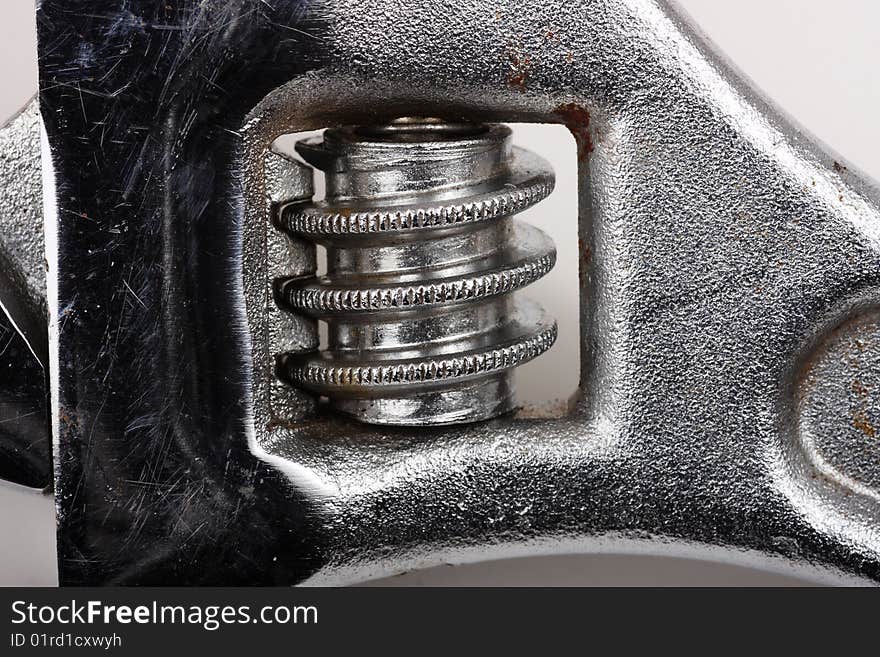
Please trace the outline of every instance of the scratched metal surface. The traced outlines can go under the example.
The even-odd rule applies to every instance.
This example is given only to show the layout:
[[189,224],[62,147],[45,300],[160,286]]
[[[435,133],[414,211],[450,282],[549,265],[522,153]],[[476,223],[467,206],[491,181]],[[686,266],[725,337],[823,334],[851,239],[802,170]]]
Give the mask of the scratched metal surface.
[[[880,580],[877,445],[870,440],[878,419],[876,310],[880,275],[880,191],[837,155],[827,153],[750,89],[671,6],[647,0],[516,3],[207,0],[199,3],[43,0],[39,10],[41,101],[57,188],[57,257],[48,283],[57,293],[55,312],[59,547],[62,583],[342,583],[444,562],[575,551],[643,552],[712,558],[838,581]],[[304,193],[304,183],[283,191],[266,163],[268,146],[280,133],[408,115],[566,123],[579,141],[581,246],[582,382],[573,414],[557,419],[504,419],[442,431],[375,430],[316,415],[311,399],[273,383],[270,360],[280,345],[313,346],[314,325],[273,311],[268,279],[313,268],[314,255],[302,243],[281,243],[266,219],[276,194]]]

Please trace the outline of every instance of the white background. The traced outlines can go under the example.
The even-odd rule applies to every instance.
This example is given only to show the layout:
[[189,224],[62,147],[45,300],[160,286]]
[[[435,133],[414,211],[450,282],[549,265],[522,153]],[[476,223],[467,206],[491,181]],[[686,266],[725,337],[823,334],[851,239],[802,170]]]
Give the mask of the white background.
[[[757,85],[798,121],[855,166],[880,180],[880,73],[880,40],[877,36],[880,3],[873,0],[740,0],[731,3],[714,0],[681,0],[699,25]],[[577,381],[576,341],[577,329],[576,257],[574,233],[576,179],[573,144],[567,132],[559,126],[518,126],[515,131],[516,142],[539,153],[555,164],[558,188],[550,199],[523,216],[554,236],[559,252],[559,265],[550,277],[530,288],[530,296],[541,300],[559,320],[560,340],[550,353],[521,372],[520,389],[526,400],[538,402],[567,397]],[[527,584],[562,585],[621,584],[792,584],[796,580],[727,566],[672,559],[611,556],[563,556],[440,568],[401,576],[379,583],[410,584]],[[0,482],[0,585],[54,584],[56,580],[52,499],[32,491]],[[0,120],[13,115],[35,92],[37,81],[33,0],[3,0],[0,27]]]

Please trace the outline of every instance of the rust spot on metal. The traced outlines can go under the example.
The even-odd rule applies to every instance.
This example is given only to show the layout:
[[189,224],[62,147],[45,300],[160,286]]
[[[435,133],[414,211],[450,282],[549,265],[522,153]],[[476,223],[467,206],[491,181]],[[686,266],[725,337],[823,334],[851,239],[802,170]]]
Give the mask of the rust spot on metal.
[[530,76],[531,66],[531,58],[521,55],[516,47],[510,45],[506,52],[509,68],[507,76],[507,85],[524,92],[528,80]]
[[591,257],[591,249],[589,245],[585,243],[582,239],[579,239],[578,242],[579,251],[582,259],[585,263],[590,261]]
[[69,427],[75,427],[78,423],[76,413],[67,409],[67,408],[62,406],[59,410],[59,418],[65,425]]
[[79,419],[76,411],[69,409],[62,405],[59,410],[59,414],[58,419],[60,420],[59,433],[63,440],[75,440],[80,433]]
[[580,264],[578,272],[580,282],[582,287],[586,281],[586,269],[592,257],[592,253],[590,245],[586,243],[582,239],[578,238],[578,250],[580,258]]
[[862,432],[867,438],[875,438],[877,433],[877,429],[870,421],[866,413],[861,410],[857,410],[852,413],[852,424],[854,428]]
[[301,428],[302,424],[278,418],[274,418],[266,423],[265,429],[269,434],[279,429],[294,430]]
[[868,396],[868,388],[858,379],[856,379],[852,382],[851,387],[852,391],[860,397],[865,398]]
[[555,107],[554,114],[560,117],[576,139],[578,146],[578,157],[579,161],[585,161],[593,151],[594,147],[592,137],[590,130],[590,115],[587,109],[575,103],[566,103]]

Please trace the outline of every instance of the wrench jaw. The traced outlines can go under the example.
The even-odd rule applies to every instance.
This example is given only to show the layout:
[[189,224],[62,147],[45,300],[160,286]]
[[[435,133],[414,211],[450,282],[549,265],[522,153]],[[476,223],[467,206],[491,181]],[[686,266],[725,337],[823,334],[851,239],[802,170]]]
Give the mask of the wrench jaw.
[[47,386],[48,358],[46,319],[46,281],[43,237],[39,107],[34,99],[0,130],[0,209],[0,356],[0,478],[27,486],[43,488],[52,485],[51,441],[48,432],[49,423]]
[[[43,0],[40,9],[42,100],[58,190],[58,307],[74,314],[58,335],[58,453],[59,555],[63,583],[344,583],[439,563],[579,551],[645,552],[725,560],[837,581],[880,580],[876,454],[868,440],[880,396],[869,394],[878,370],[872,325],[880,275],[880,197],[869,183],[794,128],[733,73],[666,3],[590,1],[494,8],[477,1],[455,7],[395,5],[380,13],[355,0],[308,4],[278,0],[255,15],[249,3],[224,0],[158,17],[146,3],[133,3],[143,21],[117,23],[133,45],[123,57],[112,40],[87,74],[70,65],[81,42],[102,43],[115,6],[71,17],[60,0]],[[552,419],[498,418],[472,426],[420,429],[366,427],[317,413],[312,397],[277,383],[274,354],[318,344],[313,320],[271,309],[274,278],[313,272],[314,247],[280,233],[271,222],[274,204],[310,197],[309,177],[288,162],[289,188],[282,187],[270,144],[283,133],[438,113],[451,120],[563,122],[579,143],[583,383],[571,415]],[[236,25],[234,43],[208,26]],[[189,50],[193,31],[208,35]]]

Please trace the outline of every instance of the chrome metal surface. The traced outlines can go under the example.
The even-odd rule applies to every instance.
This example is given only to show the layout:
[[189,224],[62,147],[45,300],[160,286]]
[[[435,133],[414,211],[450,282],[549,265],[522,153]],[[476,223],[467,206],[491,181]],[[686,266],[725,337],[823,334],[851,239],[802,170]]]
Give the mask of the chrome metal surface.
[[[196,3],[43,0],[40,4],[41,98],[59,207],[46,217],[58,247],[49,260],[53,342],[59,366],[54,384],[61,577],[64,583],[343,583],[445,562],[576,551],[646,552],[732,561],[835,581],[880,581],[880,509],[875,434],[879,404],[874,312],[880,305],[880,190],[773,108],[725,62],[674,7],[658,0],[414,3],[395,0],[206,0]],[[274,354],[316,347],[315,321],[276,309],[271,281],[314,271],[314,246],[272,228],[276,204],[309,197],[307,173],[269,150],[278,135],[332,125],[370,124],[425,114],[456,121],[564,122],[579,143],[580,200],[582,348],[582,382],[572,413],[563,418],[503,418],[455,428],[370,428],[317,414],[311,397],[276,382]]]
[[552,346],[558,329],[538,305],[516,301],[511,295],[549,272],[555,261],[555,247],[540,230],[512,220],[512,215],[542,200],[552,191],[554,178],[548,165],[532,155],[510,147],[510,130],[505,127],[445,123],[423,119],[403,119],[386,125],[327,130],[321,138],[300,142],[297,148],[306,160],[326,173],[327,198],[319,204],[291,203],[280,208],[279,224],[292,234],[327,245],[327,276],[278,279],[276,297],[285,309],[325,319],[329,330],[329,346],[324,352],[288,353],[279,356],[279,373],[293,384],[328,397],[335,409],[367,423],[406,426],[458,424],[488,419],[514,410],[516,403],[512,369],[536,357]]

